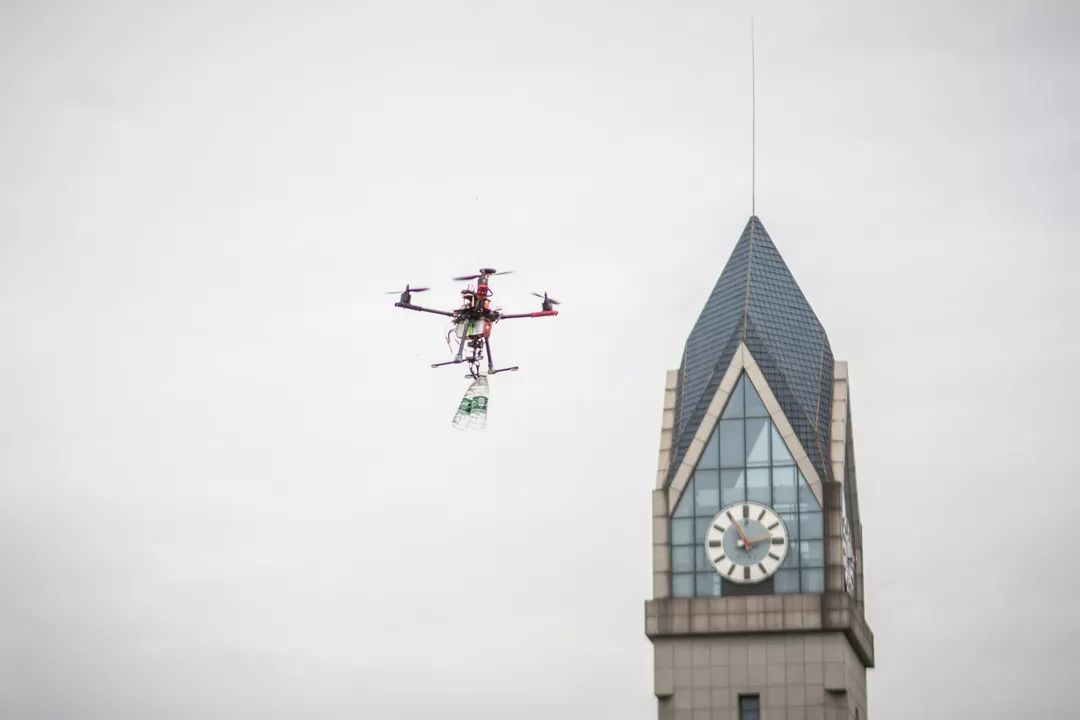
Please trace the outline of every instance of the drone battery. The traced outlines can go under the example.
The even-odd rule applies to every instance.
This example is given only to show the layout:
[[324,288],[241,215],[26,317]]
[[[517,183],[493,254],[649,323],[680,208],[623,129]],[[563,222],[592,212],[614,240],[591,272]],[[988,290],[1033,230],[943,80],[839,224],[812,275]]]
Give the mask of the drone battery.
[[483,320],[477,320],[469,322],[464,322],[457,325],[455,329],[455,336],[460,339],[464,331],[468,338],[483,337],[488,337],[491,330],[491,322]]

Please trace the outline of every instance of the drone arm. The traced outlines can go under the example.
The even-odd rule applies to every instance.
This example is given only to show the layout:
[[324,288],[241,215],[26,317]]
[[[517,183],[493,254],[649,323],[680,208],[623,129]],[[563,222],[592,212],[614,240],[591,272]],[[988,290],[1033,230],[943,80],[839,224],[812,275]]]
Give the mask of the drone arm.
[[534,318],[559,315],[558,311],[554,310],[545,310],[531,313],[509,314],[503,314],[499,316],[499,319]]
[[396,302],[394,307],[400,307],[405,309],[442,315],[451,317],[455,317],[455,313],[451,311],[446,311],[431,309],[409,303]]

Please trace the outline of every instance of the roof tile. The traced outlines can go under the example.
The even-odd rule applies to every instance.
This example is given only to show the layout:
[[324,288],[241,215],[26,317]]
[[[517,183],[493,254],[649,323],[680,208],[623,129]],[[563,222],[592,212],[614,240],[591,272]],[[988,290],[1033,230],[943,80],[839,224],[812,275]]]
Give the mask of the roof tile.
[[833,356],[826,333],[759,219],[752,215],[745,228],[687,340],[680,369],[672,471],[678,467],[740,342],[746,343],[822,480],[831,476],[828,458],[833,362]]

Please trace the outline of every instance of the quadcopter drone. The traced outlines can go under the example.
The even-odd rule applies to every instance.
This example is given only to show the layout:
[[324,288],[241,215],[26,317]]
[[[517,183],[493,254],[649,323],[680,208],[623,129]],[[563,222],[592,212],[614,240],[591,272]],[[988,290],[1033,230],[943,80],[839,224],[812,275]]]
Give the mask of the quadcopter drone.
[[457,340],[457,350],[452,360],[432,364],[431,368],[468,363],[470,375],[477,379],[480,375],[480,365],[486,355],[488,375],[519,370],[518,366],[494,368],[490,338],[494,324],[503,319],[532,318],[554,316],[559,313],[552,307],[560,303],[546,294],[531,293],[542,300],[541,310],[537,312],[509,314],[503,313],[500,308],[492,308],[491,301],[493,294],[489,285],[489,277],[496,275],[510,274],[512,270],[499,272],[491,268],[481,268],[478,274],[452,278],[458,282],[477,281],[475,288],[470,284],[461,293],[463,300],[462,307],[452,311],[430,309],[412,303],[412,293],[427,291],[431,288],[412,288],[407,284],[395,307],[447,316],[452,318],[452,327],[447,336],[448,345],[454,336]]

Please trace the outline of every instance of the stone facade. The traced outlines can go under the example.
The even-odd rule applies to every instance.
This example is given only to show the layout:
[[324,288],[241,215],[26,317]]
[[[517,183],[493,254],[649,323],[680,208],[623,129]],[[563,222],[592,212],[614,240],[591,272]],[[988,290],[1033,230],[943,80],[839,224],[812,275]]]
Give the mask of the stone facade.
[[[765,635],[743,635],[654,638],[655,658],[654,673],[660,720],[738,720],[739,695],[754,694],[760,697],[762,720],[835,720],[866,717],[866,668],[842,632],[800,632]],[[744,600],[763,598],[734,598]]]

